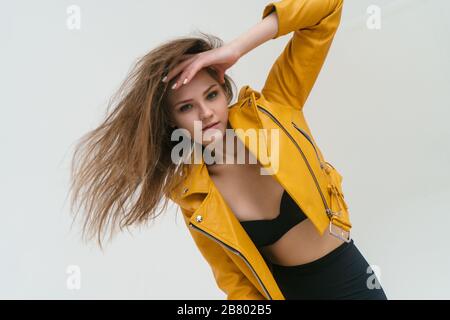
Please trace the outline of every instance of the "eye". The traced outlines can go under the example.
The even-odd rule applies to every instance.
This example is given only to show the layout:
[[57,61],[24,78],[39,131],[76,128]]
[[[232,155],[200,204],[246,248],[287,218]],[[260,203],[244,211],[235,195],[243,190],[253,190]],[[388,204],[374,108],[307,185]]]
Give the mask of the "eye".
[[183,112],[187,109],[185,107],[189,106],[193,106],[191,104],[187,104],[182,106],[178,109]]
[[[212,98],[210,99],[215,99],[217,97],[218,93],[218,91],[216,90],[208,94],[208,99],[212,94]],[[191,104],[187,104],[182,106],[179,108],[179,111],[183,112],[189,109],[190,108],[186,108],[184,107],[191,106],[193,105]]]
[[214,97],[215,98],[217,96],[218,92],[216,91],[212,91],[208,96],[208,98],[211,94],[215,94]]

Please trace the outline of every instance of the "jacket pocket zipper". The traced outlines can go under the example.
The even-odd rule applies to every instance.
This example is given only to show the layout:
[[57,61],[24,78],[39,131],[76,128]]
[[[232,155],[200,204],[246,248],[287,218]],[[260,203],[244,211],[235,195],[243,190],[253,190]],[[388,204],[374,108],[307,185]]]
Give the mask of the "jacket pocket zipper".
[[306,139],[310,142],[313,147],[316,154],[316,156],[319,162],[321,169],[325,168],[324,167],[323,163],[320,158],[317,150],[315,146],[315,145],[310,137],[304,130],[300,128],[292,121],[291,120],[292,125],[302,134],[304,135]]
[[260,278],[254,269],[242,253],[220,240],[210,234],[197,226],[189,222],[189,226],[195,230],[200,232],[212,239],[214,241],[218,243],[225,248],[229,250],[243,259],[257,279],[259,284],[263,289],[267,297],[271,300],[273,300],[271,296]]
[[257,107],[271,118],[285,133],[291,140],[299,151],[303,158],[312,176],[322,200],[325,208],[326,213],[329,219],[331,219],[333,215],[331,209],[329,208],[316,177],[307,159],[302,150],[295,140],[286,129],[280,122],[276,117],[267,110],[258,104]]

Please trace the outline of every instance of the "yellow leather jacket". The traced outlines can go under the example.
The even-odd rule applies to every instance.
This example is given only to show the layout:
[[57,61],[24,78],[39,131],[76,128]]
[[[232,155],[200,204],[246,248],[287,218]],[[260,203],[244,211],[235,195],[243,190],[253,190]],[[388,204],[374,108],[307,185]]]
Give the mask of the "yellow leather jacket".
[[[330,232],[349,241],[351,225],[348,210],[341,187],[342,177],[339,173],[323,156],[313,137],[304,117],[302,108],[319,73],[327,54],[340,21],[343,0],[284,0],[267,4],[263,10],[262,19],[275,9],[278,16],[278,31],[274,39],[292,32],[292,36],[281,54],[273,64],[262,90],[258,92],[247,85],[240,89],[237,102],[229,107],[229,122],[234,129],[281,129],[279,137],[281,147],[278,169],[274,176],[306,214],[321,235],[325,232]],[[189,172],[183,182],[173,189],[170,198],[181,207],[184,220],[197,247],[210,266],[218,287],[227,295],[227,299],[285,299],[272,274],[270,267],[228,206],[210,178],[203,157],[200,164],[189,164]],[[259,154],[246,139],[245,144],[254,155]]]

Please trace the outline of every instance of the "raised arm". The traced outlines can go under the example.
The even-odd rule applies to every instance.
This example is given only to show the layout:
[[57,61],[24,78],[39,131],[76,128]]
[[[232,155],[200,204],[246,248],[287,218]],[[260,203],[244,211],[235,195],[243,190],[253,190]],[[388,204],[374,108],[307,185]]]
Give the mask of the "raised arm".
[[285,0],[273,3],[266,6],[263,12],[263,18],[275,9],[278,16],[279,26],[275,39],[293,31],[294,33],[282,52],[273,65],[265,82],[262,92],[266,99],[290,106],[301,110],[317,78],[328,52],[340,21],[343,0]]
[[217,69],[222,80],[226,70],[236,63],[238,59],[254,48],[271,39],[275,39],[293,31],[292,36],[285,47],[272,66],[261,91],[266,100],[289,106],[301,110],[314,84],[327,55],[338,26],[340,22],[343,0],[283,0],[265,5],[261,21],[245,32],[225,45],[206,52],[190,55],[182,62],[169,72],[163,81],[169,81],[180,73],[175,82],[176,88],[190,81],[198,71],[207,66],[212,66]]
[[261,22],[239,37],[235,39],[231,43],[241,55],[246,53],[269,39],[276,39],[293,31],[293,34],[282,52],[275,61],[261,91],[266,100],[289,106],[301,110],[317,78],[328,52],[337,29],[340,22],[343,0],[282,0],[267,4],[263,10]]

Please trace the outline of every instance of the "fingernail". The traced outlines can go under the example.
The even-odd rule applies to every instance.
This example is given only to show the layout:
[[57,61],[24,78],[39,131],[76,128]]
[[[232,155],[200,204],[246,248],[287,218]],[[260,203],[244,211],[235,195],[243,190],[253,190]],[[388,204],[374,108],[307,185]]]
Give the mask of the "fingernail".
[[183,84],[186,84],[188,79],[186,77],[183,82]]
[[174,85],[173,83],[173,87],[172,85],[171,89],[175,89],[175,88],[177,84],[176,82]]
[[167,80],[167,76],[165,76],[162,80],[162,82],[165,82]]

